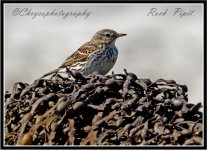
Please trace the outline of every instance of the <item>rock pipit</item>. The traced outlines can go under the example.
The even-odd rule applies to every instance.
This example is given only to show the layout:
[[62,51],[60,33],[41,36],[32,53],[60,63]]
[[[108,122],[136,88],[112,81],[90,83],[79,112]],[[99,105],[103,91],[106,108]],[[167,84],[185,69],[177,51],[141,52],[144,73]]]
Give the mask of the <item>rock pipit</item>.
[[117,59],[118,55],[118,50],[115,45],[115,40],[119,37],[125,36],[126,34],[117,33],[117,32],[110,29],[104,29],[99,31],[92,37],[91,41],[88,42],[83,45],[64,61],[62,65],[61,65],[56,69],[42,76],[43,77],[45,77],[52,74],[56,75],[58,72],[62,72],[62,70],[68,68],[71,70],[76,70],[81,72],[82,74],[87,75],[95,71],[99,73],[100,74],[104,75],[108,73],[114,65]]

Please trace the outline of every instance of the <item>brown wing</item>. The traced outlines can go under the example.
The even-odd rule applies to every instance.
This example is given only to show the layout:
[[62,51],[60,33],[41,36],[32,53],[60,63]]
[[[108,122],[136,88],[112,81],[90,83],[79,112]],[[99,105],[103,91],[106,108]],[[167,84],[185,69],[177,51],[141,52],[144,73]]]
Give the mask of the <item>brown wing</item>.
[[90,44],[89,42],[87,43],[82,46],[77,50],[70,56],[69,56],[59,68],[63,68],[67,66],[70,66],[75,63],[79,62],[83,62],[87,60],[88,56],[92,53],[97,49],[96,45],[92,44]]

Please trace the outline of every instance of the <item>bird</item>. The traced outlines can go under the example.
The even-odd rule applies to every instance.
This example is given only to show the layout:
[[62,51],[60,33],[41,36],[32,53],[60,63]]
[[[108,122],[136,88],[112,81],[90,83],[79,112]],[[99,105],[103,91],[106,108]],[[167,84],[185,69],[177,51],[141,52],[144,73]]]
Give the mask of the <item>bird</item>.
[[118,56],[118,50],[115,45],[115,42],[117,38],[124,36],[128,35],[127,34],[119,33],[113,30],[109,29],[103,29],[99,31],[95,33],[95,34],[90,41],[85,43],[64,61],[58,68],[51,71],[43,75],[41,78],[43,78],[53,74],[54,75],[61,72],[67,72],[67,69],[79,71],[80,72],[84,75],[88,75],[94,72],[96,72],[102,75],[106,75],[112,68],[114,66]]

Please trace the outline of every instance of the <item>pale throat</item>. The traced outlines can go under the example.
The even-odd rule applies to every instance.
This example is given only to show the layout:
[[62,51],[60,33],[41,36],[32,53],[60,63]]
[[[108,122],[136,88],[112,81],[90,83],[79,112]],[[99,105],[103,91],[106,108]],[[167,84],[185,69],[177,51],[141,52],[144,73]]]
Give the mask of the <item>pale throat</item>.
[[115,43],[116,39],[114,39],[109,45],[109,47],[113,47],[111,48],[115,47]]

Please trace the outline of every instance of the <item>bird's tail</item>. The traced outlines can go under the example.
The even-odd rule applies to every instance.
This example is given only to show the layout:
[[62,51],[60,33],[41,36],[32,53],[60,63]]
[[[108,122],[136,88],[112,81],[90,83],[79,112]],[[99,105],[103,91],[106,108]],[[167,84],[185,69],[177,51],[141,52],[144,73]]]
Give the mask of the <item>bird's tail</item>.
[[42,78],[46,77],[52,74],[57,74],[60,69],[59,68],[54,70],[53,70],[45,74],[40,78]]

